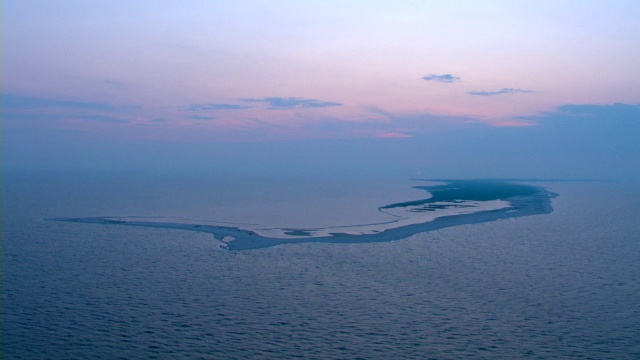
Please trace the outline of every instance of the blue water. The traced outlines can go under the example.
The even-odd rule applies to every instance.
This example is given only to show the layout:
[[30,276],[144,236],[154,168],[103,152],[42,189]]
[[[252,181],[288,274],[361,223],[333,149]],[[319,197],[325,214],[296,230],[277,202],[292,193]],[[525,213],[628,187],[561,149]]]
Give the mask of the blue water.
[[[44,221],[48,217],[123,215],[149,215],[201,217],[223,214],[227,208],[241,216],[242,206],[256,203],[254,199],[239,200],[244,191],[231,180],[113,178],[77,176],[5,175],[3,199],[2,323],[3,359],[172,358],[303,358],[320,359],[429,358],[440,359],[485,358],[489,359],[548,358],[640,359],[640,240],[640,190],[632,183],[557,183],[543,184],[561,195],[553,200],[554,213],[443,229],[394,242],[365,244],[298,244],[241,252],[220,251],[209,234],[172,230]],[[323,189],[336,197],[328,197],[326,210],[355,194]],[[291,182],[286,185],[292,193],[291,203],[312,195],[295,189]],[[264,221],[277,218],[277,208],[270,207]],[[407,193],[398,193],[399,201],[411,200]],[[259,211],[249,216],[260,221]],[[379,204],[393,203],[383,197]],[[278,180],[267,186],[278,188]]]

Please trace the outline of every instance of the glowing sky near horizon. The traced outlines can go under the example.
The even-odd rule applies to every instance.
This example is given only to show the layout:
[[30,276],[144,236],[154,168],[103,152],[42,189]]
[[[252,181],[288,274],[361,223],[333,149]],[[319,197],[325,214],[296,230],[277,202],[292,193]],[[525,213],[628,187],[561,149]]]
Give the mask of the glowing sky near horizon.
[[41,1],[23,0],[2,2],[3,128],[43,133],[46,129],[133,141],[204,142],[249,142],[270,140],[381,138],[403,139],[453,128],[474,126],[515,127],[539,125],[540,119],[567,105],[640,104],[640,1],[187,1]]

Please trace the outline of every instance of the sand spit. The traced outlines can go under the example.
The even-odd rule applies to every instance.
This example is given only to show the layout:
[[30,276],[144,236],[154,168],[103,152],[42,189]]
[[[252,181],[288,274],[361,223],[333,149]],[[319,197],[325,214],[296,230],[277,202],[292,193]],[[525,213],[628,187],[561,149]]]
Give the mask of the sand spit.
[[459,225],[492,221],[508,218],[552,213],[551,199],[557,195],[541,187],[496,180],[449,180],[443,185],[421,186],[415,187],[429,192],[431,197],[424,199],[382,206],[378,210],[388,215],[389,221],[367,224],[359,224],[347,226],[316,228],[280,228],[254,224],[241,224],[212,221],[199,221],[195,223],[191,219],[154,217],[87,217],[50,219],[55,221],[166,228],[212,233],[222,249],[235,250],[257,249],[285,244],[316,242],[341,243],[360,243],[394,241],[406,238],[418,233]]

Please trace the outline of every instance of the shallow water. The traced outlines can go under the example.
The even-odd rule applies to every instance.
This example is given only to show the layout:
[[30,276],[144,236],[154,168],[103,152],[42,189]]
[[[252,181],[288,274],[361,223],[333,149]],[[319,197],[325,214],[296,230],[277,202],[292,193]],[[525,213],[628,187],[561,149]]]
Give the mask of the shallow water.
[[[3,358],[295,358],[434,358],[441,359],[478,358],[564,358],[631,359],[640,357],[640,268],[639,264],[640,194],[636,186],[611,183],[562,183],[544,184],[561,195],[553,200],[555,213],[444,229],[389,243],[361,244],[298,244],[241,252],[218,251],[210,235],[176,230],[95,225],[44,221],[46,217],[119,214],[146,215],[195,215],[212,205],[199,203],[197,194],[213,190],[206,186],[181,189],[179,196],[162,198],[161,188],[149,189],[134,184],[108,189],[106,180],[82,181],[13,182],[6,178],[3,202]],[[205,199],[227,196],[213,193],[206,194]]]
[[[53,218],[48,220],[91,224],[165,228],[210,233],[219,241],[221,248],[232,250],[243,250],[263,248],[285,244],[317,242],[326,243],[362,243],[394,241],[404,239],[416,234],[459,225],[494,221],[503,219],[541,214],[548,214],[552,212],[551,199],[558,195],[542,187],[517,183],[510,181],[482,180],[447,180],[446,184],[416,187],[429,192],[418,199],[377,207],[376,218],[383,214],[387,216],[384,221],[369,219],[364,224],[338,225],[340,226],[302,228],[297,226],[282,228],[261,224],[234,223],[193,219],[178,217],[141,216],[73,217]],[[315,194],[308,194],[307,203],[316,204],[320,198]],[[337,210],[333,207],[319,207],[326,213],[332,213]],[[358,202],[357,198],[344,197],[342,201]],[[277,212],[280,207],[274,207],[270,212]],[[239,198],[246,194],[238,193]]]

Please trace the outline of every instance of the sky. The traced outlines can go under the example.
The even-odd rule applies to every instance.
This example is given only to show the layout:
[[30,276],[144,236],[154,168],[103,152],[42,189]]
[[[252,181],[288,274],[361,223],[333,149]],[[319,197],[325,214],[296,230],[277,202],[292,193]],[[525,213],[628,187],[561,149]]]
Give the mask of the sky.
[[4,170],[21,169],[238,173],[247,174],[389,174],[402,177],[640,178],[640,13],[639,1],[237,1],[49,1],[15,0],[2,2],[2,161]]

